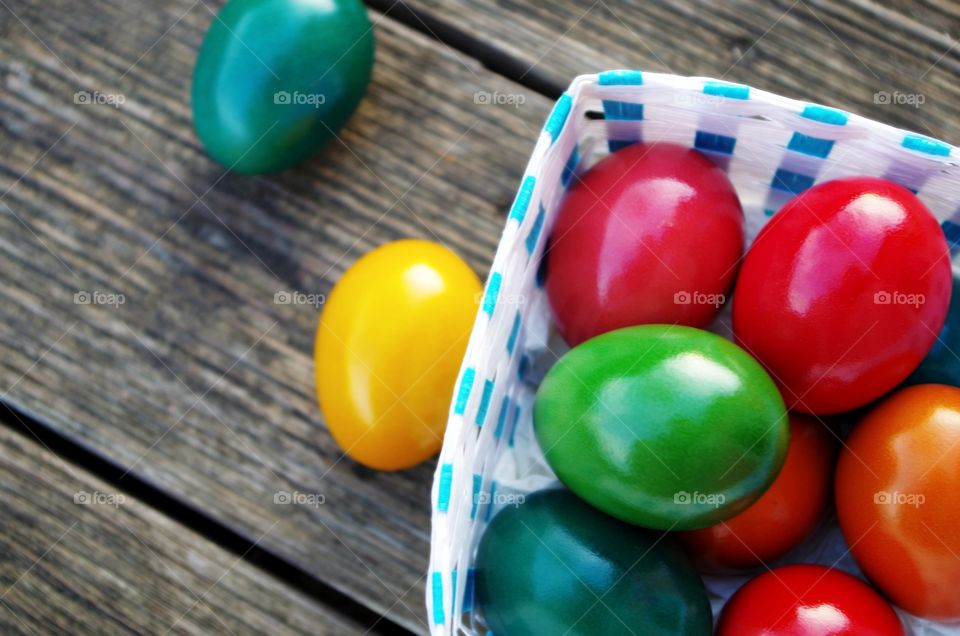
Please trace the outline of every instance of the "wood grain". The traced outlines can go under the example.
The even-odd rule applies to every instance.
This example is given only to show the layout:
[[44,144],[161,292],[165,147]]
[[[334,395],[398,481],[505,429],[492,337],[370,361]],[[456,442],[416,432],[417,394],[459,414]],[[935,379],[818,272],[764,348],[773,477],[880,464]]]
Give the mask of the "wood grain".
[[0,632],[7,634],[261,634],[340,634],[361,632],[364,627],[294,592],[250,565],[121,492],[45,450],[33,440],[0,427],[0,497],[3,501],[5,520],[0,539]]
[[[750,85],[792,97],[839,107],[885,122],[960,144],[960,85],[955,81],[960,68],[960,3],[937,0],[878,2],[871,0],[777,0],[773,2],[689,0],[678,2],[650,2],[639,0],[575,0],[548,3],[531,0],[401,0],[405,5],[430,15],[521,60],[518,75],[542,76],[558,87],[565,87],[575,75],[613,68],[634,68],[685,75],[711,76]],[[920,94],[924,101],[919,107],[909,104],[878,103],[877,92]],[[373,0],[377,6],[390,6],[394,0]]]
[[[399,474],[375,474],[341,459],[314,406],[311,353],[317,307],[274,303],[278,291],[324,294],[352,261],[375,245],[404,236],[432,238],[452,246],[483,274],[496,245],[503,219],[549,101],[485,69],[480,62],[390,19],[390,1],[372,1],[389,15],[376,14],[377,66],[370,94],[338,141],[301,168],[273,177],[232,176],[206,158],[192,131],[188,99],[192,58],[219,2],[95,0],[89,2],[2,0],[0,11],[0,269],[0,397],[33,413],[64,434],[99,450],[161,488],[185,498],[335,587],[410,628],[422,632],[422,585],[427,556],[430,464]],[[953,48],[960,21],[958,4],[854,1],[696,2],[473,0],[406,0],[407,4],[518,58],[517,67],[564,87],[575,74],[620,66],[714,76],[848,109],[957,143],[959,47]],[[878,91],[920,93],[925,101],[919,108],[874,103]],[[477,104],[478,90],[524,96],[520,107]],[[323,495],[319,506],[274,504],[278,491]],[[75,104],[77,91],[124,96],[122,106]],[[80,292],[124,295],[120,306],[75,303]]]
[[[410,236],[438,239],[459,252],[482,274],[491,259],[506,211],[550,103],[437,42],[376,14],[377,64],[370,94],[337,142],[303,167],[276,176],[251,178],[226,173],[204,155],[192,131],[188,98],[192,61],[217,4],[108,0],[86,2],[4,0],[0,25],[0,194],[0,388],[3,399],[207,511],[251,539],[410,629],[424,631],[423,590],[429,542],[429,492],[433,464],[397,474],[375,474],[342,459],[322,422],[314,398],[312,353],[317,307],[274,303],[281,290],[324,295],[347,266],[367,249],[391,239]],[[518,108],[477,103],[476,91],[521,94],[526,102]],[[77,90],[125,97],[120,107],[74,103]],[[278,492],[323,496],[322,506],[274,504]],[[101,292],[100,301],[124,300],[123,304],[76,304],[74,294]]]

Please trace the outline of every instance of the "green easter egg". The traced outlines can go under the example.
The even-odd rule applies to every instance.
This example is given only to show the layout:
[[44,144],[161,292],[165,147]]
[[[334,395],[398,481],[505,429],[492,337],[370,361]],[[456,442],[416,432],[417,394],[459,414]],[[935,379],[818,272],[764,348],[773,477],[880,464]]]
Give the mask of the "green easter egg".
[[663,530],[689,530],[713,525],[744,510],[770,486],[783,464],[788,443],[789,428],[784,403],[773,381],[748,353],[716,334],[684,326],[646,325],[612,331],[582,343],[563,356],[547,374],[538,391],[534,407],[534,425],[537,438],[550,466],[570,489],[598,509],[630,523]]
[[703,583],[684,553],[667,536],[623,523],[596,511],[567,490],[546,490],[531,495],[518,507],[509,507],[500,512],[486,529],[478,549],[475,580],[477,600],[489,628],[496,636],[541,636],[548,634],[575,636],[656,634],[660,636],[709,636],[712,629],[711,609]]
[[301,162],[330,140],[352,115],[370,82],[374,56],[373,32],[366,10],[359,0],[230,0],[213,20],[200,49],[193,76],[192,102],[196,131],[210,155],[224,165],[240,173],[262,173],[280,170]]

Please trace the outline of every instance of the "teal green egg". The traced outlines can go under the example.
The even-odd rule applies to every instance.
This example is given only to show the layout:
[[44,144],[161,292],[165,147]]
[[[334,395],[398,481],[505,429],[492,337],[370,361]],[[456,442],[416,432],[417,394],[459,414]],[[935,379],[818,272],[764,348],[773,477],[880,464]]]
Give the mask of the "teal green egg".
[[567,487],[598,509],[627,522],[662,530],[689,530],[714,525],[743,511],[768,488],[782,468],[788,444],[789,428],[784,403],[772,379],[747,352],[716,334],[697,329],[672,325],[645,325],[612,331],[582,343],[563,356],[548,372],[537,392],[533,415],[536,437],[549,465]]
[[374,56],[374,35],[366,10],[359,0],[230,0],[213,20],[200,49],[193,75],[192,103],[196,132],[209,154],[226,167],[241,173],[267,173],[288,168],[306,159],[333,138],[354,112],[370,82]]
[[588,506],[567,490],[549,490],[531,494],[520,506],[505,508],[492,520],[481,539],[476,560],[475,586],[478,604],[489,629],[497,636],[541,636],[546,635],[589,636],[626,636],[644,634],[663,636],[710,636],[712,629],[711,609],[703,582],[684,553],[675,545],[671,537],[617,521]]
[[960,277],[954,272],[953,277],[952,290],[948,314],[939,334],[931,349],[915,371],[904,381],[904,385],[927,384],[943,384],[960,387],[960,338]]

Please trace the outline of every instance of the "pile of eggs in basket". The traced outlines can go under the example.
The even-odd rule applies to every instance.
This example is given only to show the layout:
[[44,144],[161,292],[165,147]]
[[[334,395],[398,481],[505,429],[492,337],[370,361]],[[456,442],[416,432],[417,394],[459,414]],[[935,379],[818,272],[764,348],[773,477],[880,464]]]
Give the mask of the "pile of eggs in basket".
[[[727,601],[716,627],[718,634],[903,634],[903,628],[891,604],[919,617],[948,621],[960,619],[960,390],[960,359],[951,350],[948,329],[938,338],[951,307],[952,270],[945,238],[933,215],[909,189],[882,179],[859,177],[823,182],[801,193],[779,210],[744,253],[743,214],[736,191],[722,170],[695,150],[668,144],[633,144],[602,159],[571,188],[561,206],[546,254],[546,289],[557,330],[572,348],[547,372],[534,402],[534,431],[546,460],[566,488],[543,491],[499,512],[482,536],[476,560],[476,594],[488,627],[498,636],[537,634],[710,634],[714,627],[701,573],[762,572]],[[764,566],[789,553],[820,524],[833,498],[844,541],[869,582],[821,565]],[[730,300],[732,342],[706,330]],[[858,420],[849,436],[839,431],[838,414]]]

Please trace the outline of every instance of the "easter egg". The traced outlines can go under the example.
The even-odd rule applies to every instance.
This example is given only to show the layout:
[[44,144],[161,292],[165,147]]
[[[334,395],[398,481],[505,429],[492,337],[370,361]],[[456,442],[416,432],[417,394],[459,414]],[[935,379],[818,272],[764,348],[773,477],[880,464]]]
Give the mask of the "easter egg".
[[632,325],[658,323],[706,326],[724,302],[742,256],[744,219],[739,199],[724,171],[699,151],[675,144],[633,144],[605,157],[571,185],[558,212],[546,256],[546,290],[558,331],[571,346],[607,331]]
[[738,515],[707,528],[681,533],[680,539],[702,569],[713,571],[754,567],[775,561],[801,542],[814,530],[823,517],[832,492],[835,439],[822,423],[810,417],[790,413],[790,438],[785,463],[771,486],[757,501]]
[[325,0],[319,3],[294,0],[230,0],[213,20],[200,48],[193,75],[192,102],[196,132],[209,154],[226,167],[241,173],[261,173],[281,170],[301,162],[330,140],[351,116],[365,92],[371,76],[374,54],[372,26],[360,0]]
[[775,568],[753,579],[738,590],[723,609],[717,627],[716,636],[904,636],[904,629],[895,612],[879,594],[862,581],[847,573],[820,565],[802,564]]
[[436,453],[440,448],[457,373],[467,345],[482,287],[476,275],[456,254],[437,244],[420,240],[400,240],[375,249],[358,260],[337,283],[326,302],[318,326],[315,349],[316,383],[320,406],[330,432],[347,455],[366,466],[386,471],[411,467]]
[[859,177],[826,182],[810,188],[787,203],[761,230],[746,256],[738,278],[733,303],[733,328],[738,342],[762,362],[780,386],[789,409],[819,414],[837,413],[863,406],[896,386],[916,368],[932,346],[946,316],[950,296],[951,276],[947,245],[941,228],[924,204],[904,187],[882,179]]
[[475,583],[478,603],[491,633],[504,636],[539,636],[550,634],[573,636],[656,634],[666,636],[709,636],[713,627],[710,607],[702,581],[682,551],[666,536],[619,522],[592,509],[566,490],[548,490],[529,495],[521,506],[504,508],[486,528],[477,551]]
[[836,503],[841,531],[863,573],[895,604],[918,616],[939,620],[960,620],[960,463],[960,388],[941,385],[918,385],[898,391],[874,407],[854,429],[839,457],[835,485]]
[[937,338],[927,355],[921,363],[905,381],[907,385],[924,384],[946,384],[954,386],[960,386],[960,341],[960,277],[954,275],[949,309],[945,321]]
[[739,347],[713,333],[677,325],[647,325],[621,329],[598,336],[571,349],[550,369],[537,392],[532,413],[536,437],[549,465],[563,483],[593,506],[617,518],[646,527],[665,530],[684,530],[707,527],[743,511],[770,486],[783,464],[788,444],[788,419],[777,388],[758,363]]

